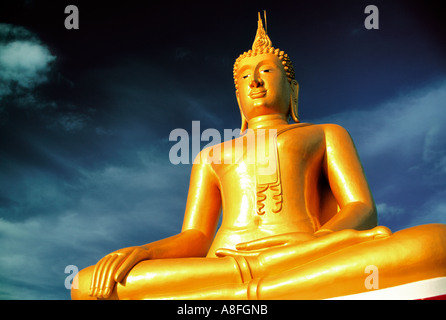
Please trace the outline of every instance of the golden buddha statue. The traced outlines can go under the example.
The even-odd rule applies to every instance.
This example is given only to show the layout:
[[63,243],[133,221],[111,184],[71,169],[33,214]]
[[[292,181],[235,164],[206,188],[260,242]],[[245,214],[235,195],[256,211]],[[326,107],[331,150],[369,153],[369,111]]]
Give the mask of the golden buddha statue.
[[[333,124],[317,124],[299,123],[297,101],[299,88],[289,56],[272,46],[259,14],[258,29],[252,48],[237,59],[234,66],[236,94],[242,120],[242,131],[248,133],[231,141],[202,150],[193,165],[182,231],[177,235],[145,245],[121,249],[107,255],[96,264],[81,271],[77,276],[78,288],[72,290],[72,299],[321,299],[366,292],[365,279],[367,266],[375,266],[379,271],[379,285],[381,289],[426,279],[446,276],[446,225],[436,224],[418,226],[392,233],[387,227],[377,226],[377,213],[371,193],[353,142],[345,129]],[[220,228],[215,235],[221,210],[223,215]],[[268,150],[268,156],[262,156],[261,150]],[[264,169],[266,157],[268,161],[268,170]],[[287,123],[290,116],[296,124]]]

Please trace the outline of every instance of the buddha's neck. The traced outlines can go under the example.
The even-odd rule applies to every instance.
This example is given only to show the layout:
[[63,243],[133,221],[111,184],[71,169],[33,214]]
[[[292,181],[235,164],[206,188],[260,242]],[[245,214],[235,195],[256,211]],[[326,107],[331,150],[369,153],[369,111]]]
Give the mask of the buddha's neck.
[[270,114],[268,115],[264,115],[258,116],[253,118],[248,121],[248,128],[251,129],[272,128],[276,128],[280,126],[286,125],[288,124],[287,117],[286,115],[282,114]]

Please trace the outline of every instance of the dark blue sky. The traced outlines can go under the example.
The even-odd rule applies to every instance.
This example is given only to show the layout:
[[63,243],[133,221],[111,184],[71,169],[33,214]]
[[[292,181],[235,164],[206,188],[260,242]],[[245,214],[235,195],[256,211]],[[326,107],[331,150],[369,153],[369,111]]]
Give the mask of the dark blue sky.
[[[274,45],[290,55],[300,84],[299,111],[303,122],[340,124],[349,130],[357,146],[378,208],[380,223],[396,230],[424,223],[446,222],[446,128],[446,63],[445,24],[437,1],[290,1],[263,3],[224,2],[198,6],[189,2],[131,1],[117,4],[106,1],[6,1],[0,3],[0,299],[68,299],[69,292],[64,286],[66,265],[75,265],[80,269],[97,262],[103,255],[122,247],[143,244],[180,232],[189,181],[190,165],[172,165],[169,160],[169,133],[179,127],[191,133],[192,120],[199,120],[201,129],[214,128],[221,131],[240,127],[240,118],[234,94],[232,65],[238,55],[250,48],[256,31],[258,11],[267,9],[268,33]],[[76,3],[80,13],[80,30],[65,30],[65,6]],[[366,30],[364,9],[370,3],[379,8],[379,30]]]

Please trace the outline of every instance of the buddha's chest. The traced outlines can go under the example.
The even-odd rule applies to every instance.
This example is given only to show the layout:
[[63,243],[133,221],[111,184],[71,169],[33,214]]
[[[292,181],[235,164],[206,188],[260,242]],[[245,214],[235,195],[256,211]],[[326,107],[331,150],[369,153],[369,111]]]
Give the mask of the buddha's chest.
[[258,215],[262,215],[269,211],[275,213],[281,212],[283,208],[284,192],[297,192],[304,189],[305,180],[309,175],[314,175],[314,171],[320,170],[323,151],[323,138],[309,134],[296,134],[295,130],[278,134],[269,134],[257,133],[251,141],[245,136],[243,141],[234,140],[232,145],[231,152],[226,152],[222,164],[215,165],[214,168],[220,180],[224,197],[233,199],[240,196],[242,201],[249,202],[253,204]]

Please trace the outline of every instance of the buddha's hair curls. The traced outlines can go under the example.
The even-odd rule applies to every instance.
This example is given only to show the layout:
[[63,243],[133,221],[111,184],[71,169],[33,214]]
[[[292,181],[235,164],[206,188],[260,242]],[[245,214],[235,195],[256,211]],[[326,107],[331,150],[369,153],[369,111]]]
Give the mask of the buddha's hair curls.
[[288,82],[290,82],[295,79],[295,73],[294,68],[290,59],[288,55],[279,49],[272,47],[259,47],[254,50],[250,50],[240,55],[236,60],[234,64],[233,70],[233,74],[235,86],[236,90],[238,90],[237,77],[237,73],[239,64],[242,59],[249,57],[253,57],[257,55],[262,54],[270,53],[276,55],[281,61],[287,76]]

